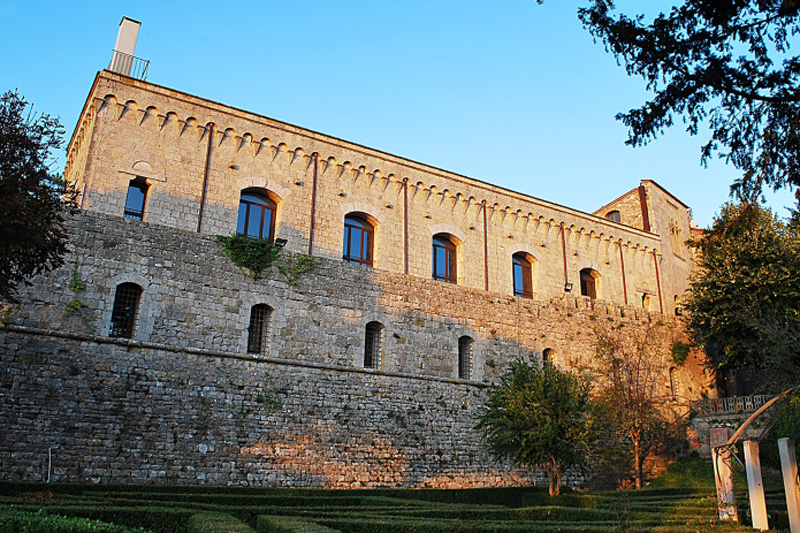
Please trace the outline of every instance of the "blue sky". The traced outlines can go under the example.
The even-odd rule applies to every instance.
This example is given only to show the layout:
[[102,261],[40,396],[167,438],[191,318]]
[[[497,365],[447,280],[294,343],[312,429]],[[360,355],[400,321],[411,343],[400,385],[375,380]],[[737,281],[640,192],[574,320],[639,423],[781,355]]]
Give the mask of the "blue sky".
[[[700,226],[708,226],[738,172],[717,160],[704,169],[700,164],[701,137],[691,137],[678,126],[644,149],[625,146],[626,130],[613,115],[641,104],[646,96],[642,80],[628,77],[581,26],[575,13],[581,1],[550,0],[541,7],[532,0],[367,2],[202,2],[4,2],[0,7],[4,30],[0,35],[0,90],[17,89],[41,111],[60,116],[70,135],[96,72],[108,65],[120,21],[123,15],[142,21],[136,55],[151,61],[149,81],[408,158],[590,213],[638,184],[640,179],[653,179],[691,207]],[[782,217],[793,200],[790,192],[770,196],[770,204]]]

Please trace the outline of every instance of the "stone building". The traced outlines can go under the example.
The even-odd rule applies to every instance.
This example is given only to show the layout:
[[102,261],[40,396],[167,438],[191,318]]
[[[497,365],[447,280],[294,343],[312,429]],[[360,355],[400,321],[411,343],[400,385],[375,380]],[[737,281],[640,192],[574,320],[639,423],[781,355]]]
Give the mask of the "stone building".
[[[65,177],[78,187],[80,212],[68,222],[73,248],[68,264],[24,289],[19,305],[7,307],[0,333],[4,371],[0,387],[0,479],[118,482],[163,482],[342,487],[379,486],[463,487],[525,483],[536,476],[492,461],[473,428],[483,392],[511,357],[532,355],[569,369],[593,357],[592,324],[598,320],[627,320],[634,328],[654,320],[673,320],[692,265],[684,242],[690,231],[690,209],[651,180],[590,214],[117,73],[104,70],[97,74],[68,147]],[[320,264],[291,284],[274,267],[256,281],[231,263],[214,236],[236,233],[285,242],[284,257],[314,256]],[[676,397],[700,396],[707,384],[690,367],[670,370],[663,386]]]

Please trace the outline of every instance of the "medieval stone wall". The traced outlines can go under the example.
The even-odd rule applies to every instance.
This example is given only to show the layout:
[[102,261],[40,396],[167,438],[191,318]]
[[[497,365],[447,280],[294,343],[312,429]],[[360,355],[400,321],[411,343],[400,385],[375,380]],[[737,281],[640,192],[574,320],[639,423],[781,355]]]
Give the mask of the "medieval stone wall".
[[[277,204],[276,236],[288,239],[288,249],[329,258],[341,258],[345,214],[356,212],[366,214],[375,227],[375,270],[426,277],[431,275],[431,237],[442,232],[452,236],[458,245],[458,285],[513,295],[511,257],[523,252],[533,265],[534,299],[561,298],[567,281],[579,290],[579,270],[590,267],[598,276],[598,298],[616,304],[637,303],[631,296],[640,285],[659,286],[657,262],[662,262],[661,241],[657,235],[431,167],[161,87],[105,72],[98,74],[84,114],[97,113],[92,124],[90,159],[82,166],[80,157],[71,158],[65,174],[87,191],[80,201],[85,209],[121,216],[129,182],[138,175],[150,185],[144,219],[152,223],[208,234],[229,234],[235,231],[240,191],[253,187],[267,191]],[[87,143],[77,133],[70,146],[71,153]]]
[[[23,290],[19,304],[6,313],[0,332],[3,371],[0,394],[0,475],[4,479],[44,479],[48,447],[56,446],[53,479],[60,481],[152,482],[351,487],[382,485],[460,487],[525,483],[524,474],[491,461],[472,426],[485,389],[510,357],[538,355],[550,347],[554,363],[565,367],[582,366],[593,357],[593,323],[624,318],[633,329],[655,317],[634,306],[617,306],[583,297],[536,301],[328,260],[291,287],[274,270],[256,282],[232,265],[212,236],[84,211],[69,222],[74,250],[66,265]],[[116,285],[130,280],[144,287],[133,340],[109,338],[109,323]],[[250,307],[264,302],[273,308],[270,349],[262,355],[245,354]],[[378,369],[363,368],[365,324],[375,319],[385,326],[383,361]],[[472,381],[457,379],[457,339],[464,334],[475,339]],[[264,400],[272,394],[266,375],[274,380],[282,406],[272,410]],[[687,387],[703,387],[686,376]]]

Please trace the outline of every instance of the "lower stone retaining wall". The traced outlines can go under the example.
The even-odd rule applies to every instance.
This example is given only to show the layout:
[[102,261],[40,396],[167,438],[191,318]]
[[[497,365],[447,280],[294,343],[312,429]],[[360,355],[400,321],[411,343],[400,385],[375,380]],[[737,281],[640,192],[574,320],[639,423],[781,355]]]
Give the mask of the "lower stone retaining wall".
[[[52,482],[155,483],[352,488],[382,486],[439,487],[468,487],[525,484],[535,481],[520,472],[492,463],[472,426],[484,388],[479,385],[334,367],[196,353],[145,345],[5,327],[0,333],[3,372],[0,392],[0,480],[46,480],[48,475],[48,449],[52,449]],[[270,406],[272,396],[280,400],[281,407]]]

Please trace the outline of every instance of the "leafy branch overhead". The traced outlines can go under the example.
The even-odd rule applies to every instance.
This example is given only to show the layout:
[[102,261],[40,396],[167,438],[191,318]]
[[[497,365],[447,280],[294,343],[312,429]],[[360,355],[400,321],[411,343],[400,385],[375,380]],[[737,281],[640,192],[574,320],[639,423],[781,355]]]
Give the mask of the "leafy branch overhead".
[[630,75],[643,78],[654,95],[648,102],[616,116],[629,128],[628,144],[637,146],[648,143],[680,119],[692,135],[698,134],[706,122],[711,136],[701,149],[701,160],[705,165],[715,153],[743,172],[732,188],[743,198],[756,198],[764,188],[799,187],[800,181],[800,57],[791,53],[792,41],[800,30],[800,1],[794,0],[683,0],[664,13],[639,14],[651,7],[648,3],[636,3],[637,14],[617,13],[612,0],[592,0],[577,12],[585,28],[613,54]]
[[267,240],[233,234],[229,236],[216,235],[216,238],[231,261],[242,270],[246,270],[254,280],[260,279],[264,271],[268,270],[274,265],[287,283],[293,286],[298,284],[301,276],[306,273],[311,271],[319,265],[320,260],[304,254],[291,255],[283,253],[283,249]]
[[31,106],[19,93],[8,91],[0,96],[0,214],[0,298],[13,301],[18,285],[29,283],[28,278],[61,266],[67,249],[68,237],[64,228],[65,215],[74,207],[75,191],[65,185],[61,177],[50,170],[55,163],[52,152],[62,147],[64,130],[58,119],[46,114],[36,114]]

